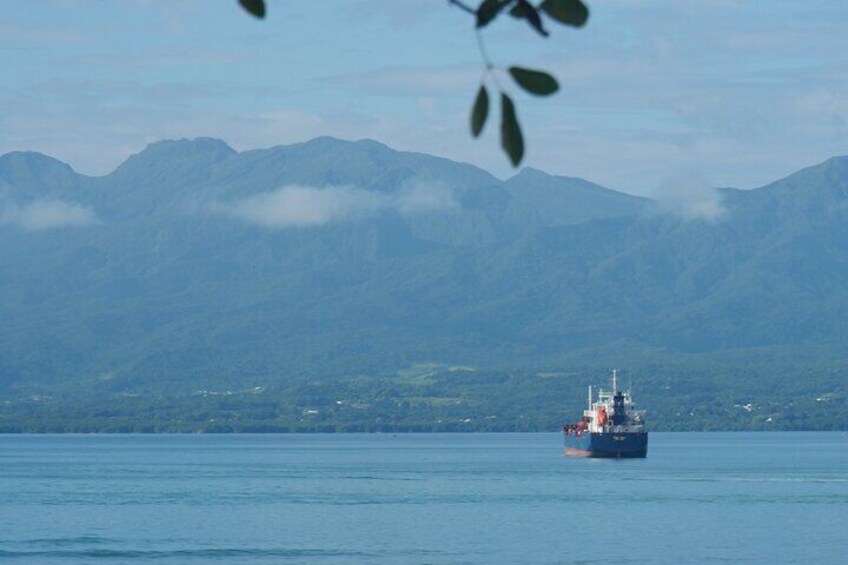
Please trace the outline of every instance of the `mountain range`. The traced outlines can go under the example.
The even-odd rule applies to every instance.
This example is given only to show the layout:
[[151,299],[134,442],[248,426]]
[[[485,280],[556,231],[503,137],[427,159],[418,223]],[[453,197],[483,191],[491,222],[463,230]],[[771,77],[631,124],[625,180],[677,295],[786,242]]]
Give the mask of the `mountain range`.
[[552,175],[528,168],[503,181],[474,166],[418,153],[400,152],[372,140],[350,142],[325,137],[298,144],[240,152],[213,138],[155,142],[104,177],[84,176],[56,159],[34,152],[9,152],[0,159],[0,391],[45,390],[58,386],[180,390],[284,381],[291,378],[391,374],[419,363],[542,370],[575,366],[644,367],[704,358],[726,365],[819,362],[842,372],[848,335],[848,157],[836,157],[754,190],[709,189],[700,207],[686,209],[612,190],[582,179]]

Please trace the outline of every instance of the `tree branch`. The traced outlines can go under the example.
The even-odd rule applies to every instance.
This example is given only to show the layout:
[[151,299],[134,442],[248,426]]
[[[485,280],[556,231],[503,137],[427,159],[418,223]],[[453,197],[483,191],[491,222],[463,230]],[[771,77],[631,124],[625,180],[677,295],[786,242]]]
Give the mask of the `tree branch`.
[[476,15],[477,11],[460,0],[448,0],[448,4],[455,6],[472,15]]

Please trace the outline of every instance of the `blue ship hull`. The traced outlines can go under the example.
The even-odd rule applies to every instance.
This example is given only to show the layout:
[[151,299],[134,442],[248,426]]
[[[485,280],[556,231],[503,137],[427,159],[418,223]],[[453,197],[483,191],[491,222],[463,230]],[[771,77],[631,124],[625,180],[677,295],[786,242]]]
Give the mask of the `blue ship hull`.
[[647,453],[648,437],[648,432],[611,432],[595,433],[585,432],[580,435],[564,435],[564,445],[566,455],[587,457],[628,458],[645,458]]

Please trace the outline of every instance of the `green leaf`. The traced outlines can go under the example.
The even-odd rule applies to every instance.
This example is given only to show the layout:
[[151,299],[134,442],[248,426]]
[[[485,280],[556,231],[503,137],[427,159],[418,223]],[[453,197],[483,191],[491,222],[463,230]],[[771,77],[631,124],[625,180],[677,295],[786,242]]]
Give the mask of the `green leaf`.
[[519,123],[517,119],[513,102],[508,95],[502,93],[501,98],[501,107],[502,111],[501,124],[501,144],[503,149],[508,155],[513,166],[517,167],[520,163],[523,157],[524,149],[524,143]]
[[543,11],[552,18],[564,24],[578,27],[582,27],[588,19],[589,15],[588,9],[581,0],[545,0],[539,5],[539,9]]
[[543,96],[552,94],[559,89],[558,83],[554,77],[546,72],[522,68],[513,66],[508,69],[509,73],[518,84],[525,90],[533,94]]
[[264,0],[239,0],[239,2],[244,9],[251,14],[256,17],[260,19],[264,18],[266,13],[266,9],[265,5]]
[[509,13],[515,18],[522,19],[526,19],[529,24],[541,35],[547,37],[549,34],[544,28],[542,20],[537,9],[530,4],[527,0],[519,0]]
[[473,106],[471,117],[471,131],[474,138],[478,137],[482,131],[488,116],[489,106],[489,97],[485,85],[481,84]]
[[528,3],[519,1],[509,12],[511,16],[517,19],[522,19],[526,17],[527,13],[527,9]]
[[497,17],[501,11],[515,0],[483,0],[476,11],[477,16],[476,27],[480,28],[484,27]]

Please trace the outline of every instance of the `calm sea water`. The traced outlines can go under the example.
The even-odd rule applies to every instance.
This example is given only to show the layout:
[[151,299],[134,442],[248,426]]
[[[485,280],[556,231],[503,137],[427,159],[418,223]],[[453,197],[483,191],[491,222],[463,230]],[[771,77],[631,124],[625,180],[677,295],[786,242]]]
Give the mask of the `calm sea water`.
[[0,436],[0,561],[12,563],[212,563],[497,564],[594,563],[848,563],[848,433],[653,433],[647,460],[589,460],[562,457],[559,434],[76,436]]

